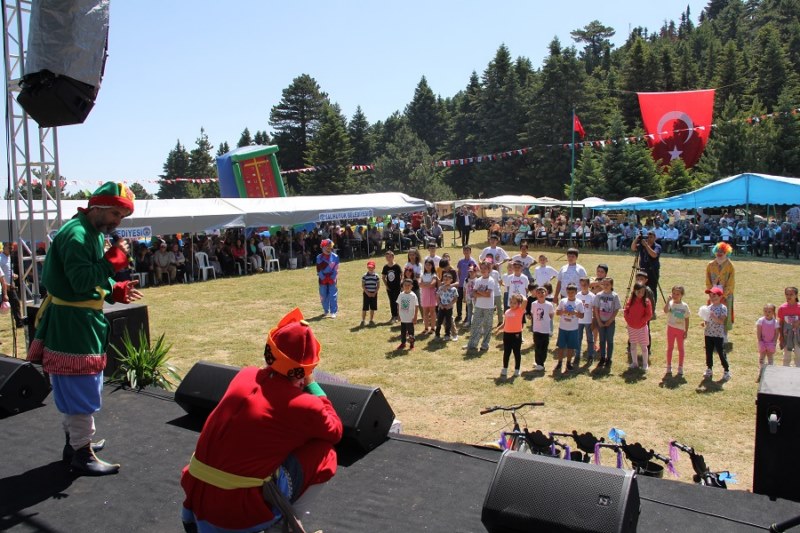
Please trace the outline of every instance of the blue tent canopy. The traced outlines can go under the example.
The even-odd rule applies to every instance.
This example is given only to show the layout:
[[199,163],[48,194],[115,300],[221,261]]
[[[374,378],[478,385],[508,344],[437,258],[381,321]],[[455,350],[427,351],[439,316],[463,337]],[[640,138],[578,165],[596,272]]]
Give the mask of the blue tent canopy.
[[747,205],[800,205],[800,179],[759,174],[746,173],[722,179],[694,191],[664,199],[636,202],[625,201],[619,202],[610,202],[592,207],[596,210],[612,210],[610,209],[653,211],[680,209],[690,209]]

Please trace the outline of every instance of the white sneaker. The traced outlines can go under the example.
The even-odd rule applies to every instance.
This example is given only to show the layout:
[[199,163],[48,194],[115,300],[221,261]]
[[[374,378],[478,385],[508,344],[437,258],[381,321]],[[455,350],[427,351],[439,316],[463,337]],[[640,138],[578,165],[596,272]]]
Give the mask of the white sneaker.
[[724,381],[728,381],[731,379],[731,375],[730,371],[725,371],[723,374],[722,380]]
[[336,313],[331,313],[329,317],[329,318],[334,319],[336,318]]
[[711,368],[707,368],[704,374],[704,377],[707,378],[711,378],[713,375],[713,371]]
[[522,370],[519,369],[515,370],[514,375],[516,377],[520,377],[521,375],[521,371]]
[[452,335],[450,338],[451,341],[458,341],[458,335]]
[[502,368],[500,374],[501,377],[506,377],[508,373],[508,372],[507,368]]
[[545,369],[545,367],[541,365],[535,365],[534,368],[535,371],[544,371]]

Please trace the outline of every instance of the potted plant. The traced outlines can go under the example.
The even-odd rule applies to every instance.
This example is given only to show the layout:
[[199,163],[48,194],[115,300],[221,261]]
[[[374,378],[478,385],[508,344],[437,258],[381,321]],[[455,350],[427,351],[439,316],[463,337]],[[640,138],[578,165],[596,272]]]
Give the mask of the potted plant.
[[118,367],[112,376],[110,381],[123,384],[139,390],[149,386],[170,390],[174,387],[174,380],[180,381],[180,377],[175,368],[169,362],[168,353],[173,345],[166,345],[163,333],[152,346],[143,327],[139,332],[139,341],[138,346],[132,342],[129,332],[125,331],[122,338],[123,347],[122,351],[116,346],[112,346],[117,355]]

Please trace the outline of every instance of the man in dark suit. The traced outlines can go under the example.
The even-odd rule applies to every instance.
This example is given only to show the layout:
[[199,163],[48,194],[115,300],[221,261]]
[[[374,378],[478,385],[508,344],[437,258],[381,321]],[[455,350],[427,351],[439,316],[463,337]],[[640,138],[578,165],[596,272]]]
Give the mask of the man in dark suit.
[[461,236],[461,241],[462,247],[469,245],[469,237],[472,225],[474,222],[474,217],[467,206],[462,206],[457,213],[455,223],[456,223],[456,227],[459,231]]
[[752,242],[752,251],[754,255],[761,257],[765,251],[769,251],[770,239],[770,233],[764,222],[761,222],[754,231]]

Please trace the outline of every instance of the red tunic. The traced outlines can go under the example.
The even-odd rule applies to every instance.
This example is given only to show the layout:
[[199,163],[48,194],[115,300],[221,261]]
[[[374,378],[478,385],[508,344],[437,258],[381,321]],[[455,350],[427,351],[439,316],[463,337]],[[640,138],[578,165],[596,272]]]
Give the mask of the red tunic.
[[[196,446],[195,457],[204,464],[234,475],[263,478],[270,476],[292,452],[303,466],[304,487],[329,480],[335,474],[337,465],[336,454],[332,447],[342,436],[342,423],[327,397],[312,395],[294,386],[286,379],[265,368],[245,367],[234,378],[220,403],[207,419]],[[223,490],[201,481],[189,474],[187,465],[183,470],[181,484],[186,494],[184,507],[194,513],[197,518],[226,529],[242,529],[266,522],[273,518],[273,513],[263,500],[261,488]],[[309,449],[323,450],[322,454],[308,453]]]

